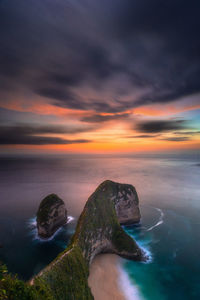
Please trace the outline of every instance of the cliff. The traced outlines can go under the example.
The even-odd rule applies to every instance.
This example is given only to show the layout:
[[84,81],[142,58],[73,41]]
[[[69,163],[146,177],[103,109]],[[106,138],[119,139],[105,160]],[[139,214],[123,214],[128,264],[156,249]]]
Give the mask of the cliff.
[[[89,266],[95,256],[100,253],[114,253],[126,258],[134,260],[140,260],[144,259],[142,252],[133,239],[127,235],[120,225],[119,220],[123,223],[129,223],[133,220],[139,221],[140,217],[137,194],[133,186],[129,185],[116,183],[111,181],[104,181],[89,198],[79,219],[75,233],[68,248],[62,253],[46,268],[36,276],[32,283],[36,286],[40,286],[41,281],[51,292],[52,298],[61,300],[68,299],[93,299],[87,280],[89,273]],[[133,213],[131,216],[131,210]]]
[[50,238],[58,229],[66,223],[67,219],[67,211],[64,204],[63,200],[59,198],[56,194],[51,194],[44,198],[40,204],[37,214],[37,224],[38,234],[40,238],[46,239]]
[[[120,222],[123,224],[129,224],[132,220],[136,219],[136,210],[138,214],[137,217],[137,221],[139,221],[140,217],[137,194],[133,186],[125,184],[120,184],[108,180],[103,182],[89,198],[81,215],[76,230],[76,232],[72,239],[72,242],[76,242],[81,249],[84,257],[89,264],[95,256],[100,253],[115,253],[126,258],[133,259],[141,259],[141,252],[134,241],[130,238],[120,226]],[[130,213],[132,211],[132,216]]]
[[[37,300],[43,299],[56,300],[87,300],[94,299],[88,284],[89,266],[95,256],[100,253],[114,253],[126,258],[134,260],[140,260],[145,259],[144,255],[134,240],[129,236],[125,232],[120,225],[120,222],[124,224],[134,221],[139,221],[140,217],[137,194],[133,186],[129,185],[116,183],[108,180],[103,182],[89,198],[78,221],[75,233],[72,238],[70,243],[66,250],[60,254],[57,258],[34,278],[30,282],[31,286],[28,287],[31,297],[26,297],[26,299]],[[14,300],[23,299],[22,295],[19,298],[15,297]],[[29,288],[32,288],[30,292]]]

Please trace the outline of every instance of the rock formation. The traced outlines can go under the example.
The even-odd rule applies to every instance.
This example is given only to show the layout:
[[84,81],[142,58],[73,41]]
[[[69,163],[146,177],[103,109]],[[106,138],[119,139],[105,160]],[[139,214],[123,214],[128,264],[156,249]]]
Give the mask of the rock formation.
[[38,234],[40,238],[47,239],[51,237],[58,229],[66,223],[67,219],[67,211],[64,204],[63,200],[59,198],[56,194],[51,194],[44,198],[40,204],[37,214],[37,224]]
[[32,281],[33,286],[38,290],[42,287],[51,295],[53,300],[62,299],[80,299],[93,299],[87,280],[89,273],[89,266],[95,256],[101,253],[114,253],[126,258],[134,260],[145,260],[144,254],[133,239],[127,234],[120,225],[120,222],[124,224],[139,221],[140,217],[137,194],[133,186],[124,184],[116,183],[108,180],[103,182],[89,198],[79,219],[75,232],[67,249],[62,253],[48,266],[35,277]]
[[116,212],[118,219],[119,223],[125,225],[136,223],[140,221],[141,216],[139,208],[139,202],[137,193],[135,189],[132,185],[126,184],[120,184],[115,182],[107,181],[107,184],[111,184],[112,186],[113,195],[111,199],[114,203]]
[[[94,298],[88,285],[89,266],[95,256],[101,253],[114,253],[126,258],[134,260],[145,260],[144,254],[133,239],[127,234],[120,225],[120,223],[124,224],[139,221],[140,217],[137,194],[133,186],[129,185],[116,183],[108,180],[101,184],[89,198],[79,219],[75,232],[67,249],[63,252],[43,270],[36,276],[28,284],[17,279],[17,277],[11,278],[10,275],[3,275],[3,279],[0,283],[4,292],[3,297],[6,295],[6,299],[11,299],[20,300],[24,299],[29,300],[93,300]],[[38,226],[42,228],[42,236],[48,236],[58,228],[66,218],[66,211],[61,200],[55,195],[48,195],[42,202],[38,211]]]

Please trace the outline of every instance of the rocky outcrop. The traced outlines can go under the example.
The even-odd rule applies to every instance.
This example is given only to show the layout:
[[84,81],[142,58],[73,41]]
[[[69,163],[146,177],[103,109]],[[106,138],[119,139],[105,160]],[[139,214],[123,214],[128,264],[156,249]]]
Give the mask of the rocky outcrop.
[[140,220],[140,215],[138,205],[138,198],[135,190],[132,185],[122,184],[108,180],[103,182],[89,198],[81,215],[79,220],[74,238],[76,238],[85,258],[90,263],[95,256],[100,253],[115,253],[125,258],[139,260],[142,258],[142,252],[130,236],[127,235],[120,225],[120,223],[125,224],[130,224],[131,222]]
[[113,195],[111,199],[114,203],[117,216],[120,223],[126,225],[130,224],[137,223],[140,221],[141,217],[139,206],[139,201],[137,193],[135,189],[132,185],[126,184],[121,184],[109,181],[108,182],[107,184],[111,184],[112,186],[113,191]]
[[93,299],[87,280],[89,273],[89,266],[95,256],[101,253],[114,253],[126,258],[134,260],[145,260],[144,254],[133,239],[127,234],[120,225],[120,222],[124,224],[139,221],[140,217],[137,194],[133,186],[116,183],[108,180],[103,182],[89,198],[79,219],[75,232],[67,249],[62,253],[48,266],[35,277],[32,281],[33,286],[38,290],[42,288],[51,295],[53,300],[64,299],[68,300],[73,299]]
[[38,234],[40,238],[47,239],[51,237],[57,230],[67,222],[67,211],[64,204],[63,200],[59,198],[56,194],[51,194],[44,198],[40,204],[37,214],[37,224]]

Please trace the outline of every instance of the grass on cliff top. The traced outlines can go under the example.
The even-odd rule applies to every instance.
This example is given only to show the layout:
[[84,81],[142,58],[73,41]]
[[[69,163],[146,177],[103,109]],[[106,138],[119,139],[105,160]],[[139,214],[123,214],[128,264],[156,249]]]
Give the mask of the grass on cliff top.
[[[113,201],[111,199],[112,195],[117,195],[120,190],[128,190],[129,188],[134,189],[133,186],[125,184],[119,184],[110,180],[106,180],[101,184],[98,187],[95,191],[89,198],[79,219],[77,226],[76,231],[72,239],[72,243],[78,243],[83,251],[90,251],[90,241],[94,236],[94,238],[101,232],[103,232],[106,238],[112,242],[114,246],[119,252],[124,251],[130,252],[134,252],[138,247],[136,243],[122,228],[119,223],[116,213]],[[110,233],[112,230],[112,236]]]
[[23,281],[18,279],[17,275],[10,275],[7,270],[6,266],[0,262],[0,300],[54,300],[47,286],[46,287],[42,281],[41,281],[40,285],[36,288],[35,286],[31,286]]
[[87,278],[88,280],[89,270],[88,266],[83,256],[80,247],[74,246],[68,254],[63,257],[61,261],[56,260],[51,263],[52,267],[44,272],[41,276],[35,279],[35,287],[40,286],[44,282],[49,288],[54,299],[65,300],[92,300],[94,299],[89,288]]

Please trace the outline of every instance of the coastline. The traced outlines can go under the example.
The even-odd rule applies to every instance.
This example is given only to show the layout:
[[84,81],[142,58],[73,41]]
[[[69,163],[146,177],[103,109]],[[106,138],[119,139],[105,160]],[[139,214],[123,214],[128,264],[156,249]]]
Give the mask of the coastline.
[[101,254],[96,257],[95,258],[90,267],[90,274],[88,279],[88,283],[90,287],[95,300],[126,300],[126,299],[121,290],[119,284],[119,278],[120,276],[118,267],[119,261],[120,258],[117,255],[113,254]]

